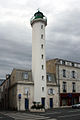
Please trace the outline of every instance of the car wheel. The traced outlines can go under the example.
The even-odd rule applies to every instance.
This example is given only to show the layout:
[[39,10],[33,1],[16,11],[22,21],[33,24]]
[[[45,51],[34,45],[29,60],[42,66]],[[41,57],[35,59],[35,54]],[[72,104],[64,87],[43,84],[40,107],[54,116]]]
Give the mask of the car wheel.
[[80,109],[80,105],[78,108]]

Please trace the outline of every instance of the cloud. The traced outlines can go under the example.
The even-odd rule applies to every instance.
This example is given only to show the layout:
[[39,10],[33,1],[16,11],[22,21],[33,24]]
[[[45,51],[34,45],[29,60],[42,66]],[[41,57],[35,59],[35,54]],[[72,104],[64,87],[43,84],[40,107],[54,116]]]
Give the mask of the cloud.
[[[32,54],[31,50],[32,52],[31,39],[31,34],[28,32],[31,31],[27,29],[29,28],[25,29],[25,27],[15,24],[8,23],[6,24],[2,24],[0,30],[0,74],[1,78],[3,75],[4,77],[7,72],[9,72],[10,73],[13,68],[17,68],[30,69],[31,67],[31,60]],[[3,71],[4,69],[4,73]]]
[[70,60],[80,62],[80,56],[79,52],[80,48],[79,43],[80,45],[80,27],[79,29],[80,23],[80,9],[77,8],[77,9],[74,8],[73,10],[69,9],[62,12],[56,16],[55,20],[52,20],[54,21],[50,24],[49,29],[49,31],[47,28],[47,46],[46,44],[47,48],[46,52],[47,54],[47,59],[51,59],[56,57]]
[[79,45],[80,43],[80,1],[78,0],[50,0],[37,0],[39,1],[33,0],[6,0],[0,0],[0,77],[5,77],[6,74],[11,72],[13,68],[22,68],[24,69],[31,68],[32,54],[32,32],[30,24],[30,18],[33,16],[37,9],[38,7],[43,12],[46,17],[47,15],[48,23],[48,24],[46,28],[46,57],[47,59],[51,59],[56,58],[56,57],[80,62],[80,57],[79,53],[80,47]]

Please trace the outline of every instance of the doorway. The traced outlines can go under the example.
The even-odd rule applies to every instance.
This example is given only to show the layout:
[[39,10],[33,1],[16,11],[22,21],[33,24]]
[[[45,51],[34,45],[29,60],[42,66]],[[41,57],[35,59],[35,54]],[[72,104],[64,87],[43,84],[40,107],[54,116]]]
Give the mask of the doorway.
[[45,98],[41,98],[41,101],[44,108],[45,108]]
[[25,98],[25,109],[28,110],[29,108],[29,99],[27,98]]
[[50,98],[50,108],[53,108],[53,98]]

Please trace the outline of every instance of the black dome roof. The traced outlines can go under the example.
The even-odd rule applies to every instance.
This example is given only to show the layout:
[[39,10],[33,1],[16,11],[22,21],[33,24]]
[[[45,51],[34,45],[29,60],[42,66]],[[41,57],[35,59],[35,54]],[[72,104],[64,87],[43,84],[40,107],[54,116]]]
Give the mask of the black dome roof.
[[35,17],[39,17],[43,18],[44,16],[42,12],[39,11],[34,14]]

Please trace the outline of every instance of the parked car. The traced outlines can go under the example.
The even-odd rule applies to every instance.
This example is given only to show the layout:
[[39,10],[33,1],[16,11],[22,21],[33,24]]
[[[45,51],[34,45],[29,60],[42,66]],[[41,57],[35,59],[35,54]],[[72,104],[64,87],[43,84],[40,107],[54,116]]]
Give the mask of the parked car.
[[80,103],[72,105],[72,108],[80,108]]

